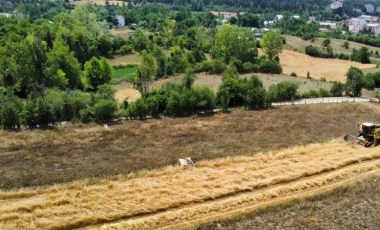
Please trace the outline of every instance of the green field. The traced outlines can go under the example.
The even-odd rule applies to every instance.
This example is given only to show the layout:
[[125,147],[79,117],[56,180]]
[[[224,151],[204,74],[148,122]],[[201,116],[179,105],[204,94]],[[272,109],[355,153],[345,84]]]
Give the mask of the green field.
[[112,82],[115,83],[128,82],[132,82],[135,75],[137,73],[138,67],[128,67],[126,68],[114,69],[113,74]]
[[[336,52],[337,54],[341,53],[349,55],[351,55],[353,49],[359,49],[362,47],[367,47],[370,52],[373,51],[374,54],[377,50],[380,54],[380,48],[366,45],[355,42],[349,41],[349,47],[350,48],[346,49],[341,45],[347,40],[339,39],[332,39],[331,37],[331,45],[335,54]],[[295,36],[285,36],[287,45],[294,49],[296,51],[303,53],[305,53],[305,47],[311,45],[315,46],[321,49],[323,48],[322,43],[325,38],[318,38],[314,41],[316,42],[307,41]],[[377,64],[380,60],[380,58],[371,57],[371,61],[373,64]]]

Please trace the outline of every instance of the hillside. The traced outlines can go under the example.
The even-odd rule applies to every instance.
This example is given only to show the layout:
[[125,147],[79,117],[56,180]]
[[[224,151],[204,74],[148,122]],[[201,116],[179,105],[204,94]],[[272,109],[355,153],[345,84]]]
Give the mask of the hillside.
[[251,157],[232,157],[210,161],[199,162],[195,168],[168,167],[158,170],[138,172],[127,177],[121,177],[109,180],[76,182],[71,184],[55,185],[50,187],[0,193],[0,222],[5,230],[19,228],[26,229],[36,228],[43,229],[71,229],[81,227],[88,229],[98,229],[103,224],[102,229],[184,229],[199,224],[240,215],[265,207],[275,206],[292,202],[295,198],[311,197],[327,192],[356,180],[380,173],[380,153],[377,149],[348,144],[341,140],[320,144],[316,144],[268,153],[261,153]]

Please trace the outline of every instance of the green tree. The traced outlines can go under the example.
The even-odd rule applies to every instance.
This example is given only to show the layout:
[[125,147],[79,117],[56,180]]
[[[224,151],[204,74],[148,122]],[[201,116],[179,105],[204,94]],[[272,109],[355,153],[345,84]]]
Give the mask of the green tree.
[[330,90],[331,95],[335,97],[341,97],[343,94],[345,89],[345,85],[343,83],[336,81],[335,80]]
[[116,116],[116,112],[118,111],[118,106],[115,100],[99,100],[94,106],[95,121],[105,123],[112,121]]
[[275,32],[267,32],[269,33],[265,33],[260,43],[260,45],[269,60],[273,60],[275,58],[280,54],[283,49],[283,42],[281,37],[280,34],[279,34]]
[[10,94],[6,96],[0,96],[0,125],[5,129],[16,129],[20,128],[21,118],[22,111],[24,106],[20,99],[12,94]]
[[107,59],[103,58],[99,59],[95,57],[92,58],[92,59],[85,63],[83,77],[84,75],[84,84],[87,88],[91,88],[93,90],[97,90],[98,86],[109,83],[111,81],[112,77],[112,68]]
[[324,39],[322,43],[323,46],[326,47],[330,46],[331,42],[331,40],[327,38],[328,39]]
[[53,49],[47,54],[47,58],[46,69],[44,70],[47,80],[47,86],[52,87],[58,87],[63,89],[67,86],[72,89],[78,88],[80,86],[81,82],[80,83],[81,68],[80,64],[74,55],[74,54],[64,42],[61,38],[57,38],[54,42]]
[[361,69],[360,69],[356,67],[351,67],[347,73],[346,76],[347,76],[346,81],[346,94],[349,95],[356,97],[357,97],[361,96],[361,92],[363,87],[364,87],[365,82],[364,81],[364,75]]
[[143,94],[148,92],[151,81],[152,81],[157,69],[157,67],[153,57],[149,52],[143,51],[141,54],[141,64],[139,67],[138,72],[136,78],[134,82],[135,87]]
[[216,33],[214,46],[212,48],[211,53],[214,58],[223,60],[225,63],[229,63],[234,60],[239,60],[244,63],[249,62],[255,63],[254,62],[258,55],[256,44],[256,39],[253,33],[247,28],[239,27],[235,25],[231,25],[227,24],[227,25],[222,26],[220,30]]

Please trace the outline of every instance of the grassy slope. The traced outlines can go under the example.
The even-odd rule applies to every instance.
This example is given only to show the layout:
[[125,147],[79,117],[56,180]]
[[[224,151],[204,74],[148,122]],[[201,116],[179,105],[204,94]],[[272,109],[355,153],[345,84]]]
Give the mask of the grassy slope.
[[51,184],[58,182],[67,182],[79,179],[98,177],[129,173],[136,170],[155,168],[177,163],[178,158],[192,156],[196,161],[221,157],[241,155],[251,155],[261,151],[273,150],[302,144],[319,142],[342,136],[348,133],[356,133],[356,124],[365,121],[380,121],[379,108],[377,104],[372,107],[356,104],[342,104],[338,105],[323,105],[288,107],[259,111],[234,110],[229,114],[218,114],[213,116],[194,118],[163,118],[159,120],[135,121],[129,121],[106,129],[95,125],[81,125],[61,127],[51,130],[26,130],[19,133],[0,131],[0,189],[6,189]]
[[[341,46],[345,41],[346,40],[338,39],[330,39],[331,41],[331,45],[333,49],[334,53],[342,53],[346,54],[351,55],[353,49],[359,49],[364,46],[365,47],[366,47],[371,51],[375,52],[376,51],[380,52],[380,48],[366,45],[350,41],[349,42],[350,45],[348,50]],[[295,36],[286,36],[286,40],[287,44],[295,49],[299,52],[305,53],[305,47],[309,45],[317,46],[318,47],[322,49],[323,48],[322,43],[325,38],[317,38],[315,42],[307,41]]]
[[[341,46],[345,41],[346,40],[338,39],[329,39],[331,40],[331,44],[335,53],[341,53],[349,55],[351,55],[354,48],[359,50],[362,46],[366,47],[371,51],[375,52],[376,51],[380,52],[380,48],[354,42],[350,41],[349,42],[350,45],[348,50]],[[304,53],[305,53],[305,47],[309,45],[317,46],[318,47],[322,49],[323,48],[322,43],[324,39],[325,38],[318,38],[315,42],[307,41],[295,36],[286,36],[287,45],[299,52]],[[370,72],[379,72],[380,70],[379,68],[368,68],[370,69],[366,69],[363,71],[367,73]],[[379,58],[377,58],[371,57],[371,62],[374,64],[379,64],[380,60]]]
[[201,226],[196,229],[201,230],[222,230],[271,229],[314,229],[318,230],[329,229],[345,229],[350,230],[365,229],[369,229],[373,230],[380,229],[380,203],[379,199],[380,189],[380,174],[358,182],[350,186],[339,188],[327,194],[304,200],[301,199],[293,203],[255,212],[241,217],[223,222],[217,222]]

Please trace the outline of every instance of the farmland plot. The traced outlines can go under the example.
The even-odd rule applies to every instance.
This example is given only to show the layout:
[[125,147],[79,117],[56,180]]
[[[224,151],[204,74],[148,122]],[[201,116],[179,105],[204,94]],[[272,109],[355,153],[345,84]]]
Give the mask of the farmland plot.
[[252,211],[260,207],[276,205],[289,202],[296,197],[312,196],[357,179],[380,171],[380,152],[375,148],[368,149],[340,141],[332,141],[324,144],[315,144],[262,154],[251,157],[235,157],[199,162],[195,168],[168,167],[164,169],[138,172],[127,177],[94,181],[85,181],[40,188],[0,193],[0,229],[70,229],[82,227],[92,229],[160,229],[179,229]]

